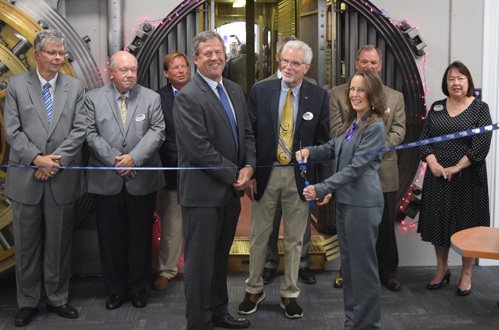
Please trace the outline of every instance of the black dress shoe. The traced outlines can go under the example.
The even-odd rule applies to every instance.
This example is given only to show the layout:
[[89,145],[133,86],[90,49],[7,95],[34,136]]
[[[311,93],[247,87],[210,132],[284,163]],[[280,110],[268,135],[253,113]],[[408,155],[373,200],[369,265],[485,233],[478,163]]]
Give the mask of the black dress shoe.
[[137,308],[143,308],[147,306],[147,299],[146,295],[145,290],[139,292],[133,293],[130,294],[130,298],[133,306]]
[[271,268],[265,267],[262,276],[264,284],[268,284],[272,282],[275,279],[276,275],[276,270],[275,268]]
[[34,315],[38,314],[38,309],[30,307],[22,307],[24,308],[20,308],[15,317],[15,326],[23,326],[27,325],[32,322]]
[[65,304],[60,306],[54,306],[47,304],[46,305],[46,309],[47,311],[56,313],[58,316],[71,319],[78,318],[79,314],[77,310],[69,304]]
[[381,283],[388,289],[395,292],[400,291],[401,287],[401,285],[399,281],[395,278],[390,278],[386,280],[381,281],[383,282]]
[[230,329],[239,329],[248,328],[250,325],[250,321],[244,318],[238,317],[234,317],[229,314],[227,314],[223,316],[215,319],[213,319],[213,325],[214,327],[218,327]]
[[312,284],[316,283],[316,279],[314,274],[312,273],[308,267],[303,267],[299,269],[299,278],[303,283]]
[[106,309],[111,310],[117,309],[117,308],[121,307],[125,300],[125,297],[121,295],[113,294],[111,294],[106,301]]

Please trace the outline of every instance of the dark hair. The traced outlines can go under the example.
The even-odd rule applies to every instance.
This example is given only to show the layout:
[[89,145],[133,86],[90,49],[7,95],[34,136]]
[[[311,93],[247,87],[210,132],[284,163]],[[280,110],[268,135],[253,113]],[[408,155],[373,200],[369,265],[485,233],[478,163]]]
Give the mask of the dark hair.
[[361,54],[361,53],[365,51],[376,50],[380,60],[380,63],[382,63],[382,51],[378,48],[377,48],[373,45],[365,45],[358,50],[357,55],[355,60],[356,62],[358,61]]
[[343,126],[338,130],[337,135],[338,136],[344,133],[349,128],[350,124],[356,117],[356,113],[352,108],[349,96],[349,90],[352,79],[356,76],[364,77],[364,84],[367,98],[371,106],[372,112],[370,116],[366,120],[364,125],[359,132],[361,132],[378,118],[382,119],[385,125],[387,121],[386,110],[386,97],[383,90],[383,85],[381,80],[377,74],[371,71],[365,70],[357,72],[349,78],[347,85],[348,87],[345,93],[345,102],[348,106],[347,111],[347,117]]
[[207,42],[209,40],[216,38],[219,40],[223,47],[225,53],[225,45],[224,41],[221,36],[217,33],[213,31],[204,31],[199,33],[193,38],[192,44],[193,54],[197,56],[199,55],[199,44],[203,42]]
[[36,36],[34,40],[34,48],[39,51],[42,51],[47,43],[53,43],[57,45],[61,45],[65,46],[65,37],[63,33],[62,32],[48,29],[44,29],[39,32]]
[[466,77],[468,81],[468,89],[466,95],[467,97],[474,96],[474,94],[475,90],[473,80],[471,74],[469,70],[462,62],[458,61],[453,61],[447,68],[444,73],[442,80],[442,92],[448,97],[450,96],[447,85],[447,80],[449,72],[453,69],[457,70],[460,73]]
[[180,52],[176,51],[174,51],[165,55],[163,62],[163,69],[166,71],[168,71],[170,63],[176,58],[179,57],[183,57],[185,60],[187,65],[189,66],[189,61],[188,57],[184,54]]

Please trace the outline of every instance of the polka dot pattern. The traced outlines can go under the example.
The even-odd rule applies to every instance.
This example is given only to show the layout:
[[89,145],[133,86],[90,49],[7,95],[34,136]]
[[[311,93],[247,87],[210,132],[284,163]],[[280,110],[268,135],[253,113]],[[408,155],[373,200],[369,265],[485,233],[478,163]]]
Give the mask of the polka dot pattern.
[[[434,154],[438,161],[444,168],[454,166],[465,155],[471,160],[471,166],[454,175],[450,182],[442,177],[435,177],[428,166],[424,177],[421,209],[419,217],[418,229],[423,241],[427,241],[436,246],[450,246],[450,238],[454,233],[464,229],[479,226],[490,226],[489,200],[485,159],[489,151],[492,133],[486,133],[437,143],[420,147],[420,157],[423,162],[429,154]],[[448,114],[446,106],[446,99],[433,103],[427,116],[420,139],[425,139],[492,124],[491,118],[487,104],[477,99],[473,100],[469,107],[457,116],[452,117]]]

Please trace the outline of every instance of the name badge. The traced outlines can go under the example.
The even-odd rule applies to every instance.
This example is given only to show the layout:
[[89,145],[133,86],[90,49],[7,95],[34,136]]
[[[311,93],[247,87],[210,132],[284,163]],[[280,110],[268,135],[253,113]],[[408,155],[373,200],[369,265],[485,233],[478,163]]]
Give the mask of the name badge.
[[314,116],[313,115],[311,112],[306,112],[305,114],[304,112],[303,119],[308,121],[313,119]]
[[145,120],[145,116],[144,114],[140,114],[136,116],[135,120],[136,122],[140,122]]

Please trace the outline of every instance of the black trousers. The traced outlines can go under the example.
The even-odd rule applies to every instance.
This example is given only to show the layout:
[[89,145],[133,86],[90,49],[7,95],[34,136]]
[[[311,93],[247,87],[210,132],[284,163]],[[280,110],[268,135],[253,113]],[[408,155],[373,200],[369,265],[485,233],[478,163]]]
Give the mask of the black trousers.
[[226,207],[211,207],[202,208],[182,206],[182,212],[184,239],[184,277],[185,295],[187,304],[186,309],[187,329],[212,329],[212,320],[223,316],[228,313],[228,301],[227,278],[228,257],[234,238],[241,207],[239,198],[235,197],[233,201]]
[[384,199],[384,206],[382,219],[380,225],[379,224],[378,237],[376,243],[376,252],[378,263],[379,276],[381,281],[387,280],[391,278],[396,277],[396,273],[399,261],[398,256],[398,252],[394,226],[396,210],[396,201],[397,191],[393,192],[383,193]]
[[151,271],[152,226],[156,200],[156,192],[141,196],[133,196],[128,193],[125,186],[118,195],[94,195],[94,202],[101,260],[103,274],[107,290],[112,294],[125,295],[142,291],[146,289],[149,283]]

